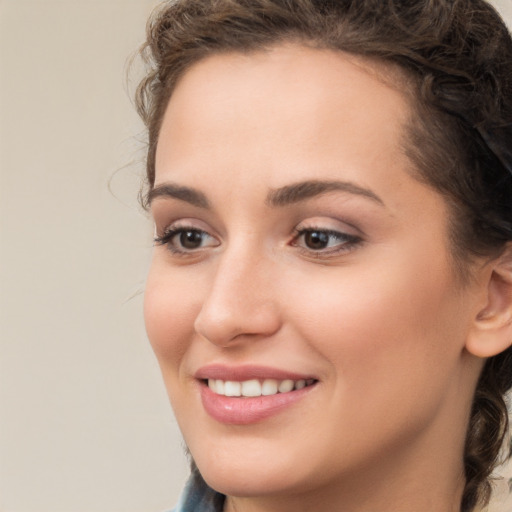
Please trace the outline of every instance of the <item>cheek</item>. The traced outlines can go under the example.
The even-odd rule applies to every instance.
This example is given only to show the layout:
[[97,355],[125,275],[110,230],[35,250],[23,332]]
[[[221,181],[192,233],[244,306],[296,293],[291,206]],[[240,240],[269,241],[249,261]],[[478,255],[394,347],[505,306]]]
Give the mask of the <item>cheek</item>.
[[315,286],[306,291],[290,293],[290,297],[306,297],[307,300],[295,299],[293,317],[300,320],[301,334],[330,365],[332,374],[343,384],[340,389],[383,397],[423,393],[423,387],[432,389],[433,395],[441,391],[457,364],[464,344],[465,323],[460,298],[456,293],[451,272],[441,262],[435,272],[420,273],[420,266],[411,266],[397,258],[390,258],[394,263],[374,271],[367,265],[363,273],[354,268],[341,269],[339,279],[317,277]]
[[161,367],[168,370],[178,365],[187,349],[194,332],[194,320],[201,303],[195,295],[195,287],[179,278],[179,272],[172,272],[155,262],[151,268],[147,280],[144,301],[144,315],[147,334]]
[[[395,446],[419,433],[456,393],[447,392],[457,388],[457,373],[460,362],[462,329],[456,319],[459,306],[449,289],[449,283],[434,282],[431,276],[421,282],[406,275],[402,269],[398,269],[393,279],[382,274],[353,275],[339,280],[343,287],[334,286],[326,281],[306,295],[307,299],[293,313],[294,318],[302,318],[300,334],[328,364],[329,370],[324,384],[330,392],[329,424],[334,425],[331,436],[341,447],[339,457],[357,456],[358,450],[363,450],[371,438],[381,447]],[[351,448],[341,441],[348,435],[351,440]]]

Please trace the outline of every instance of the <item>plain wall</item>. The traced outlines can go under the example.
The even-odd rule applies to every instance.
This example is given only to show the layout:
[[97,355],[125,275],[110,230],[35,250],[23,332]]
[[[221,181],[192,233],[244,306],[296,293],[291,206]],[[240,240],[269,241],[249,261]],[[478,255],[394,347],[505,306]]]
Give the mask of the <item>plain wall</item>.
[[[0,443],[0,512],[157,512],[170,508],[175,502],[187,473],[179,435],[162,385],[159,370],[145,336],[142,315],[142,293],[151,250],[151,224],[137,205],[139,178],[143,170],[143,146],[137,137],[143,131],[125,90],[125,61],[143,40],[145,21],[155,0],[1,0],[0,5]],[[512,20],[512,0],[496,0],[495,4]]]
[[0,266],[0,337],[0,511],[5,512],[143,512],[167,510],[175,503],[187,471],[178,433],[156,363],[145,336],[142,314],[142,293],[152,245],[150,222],[137,205],[137,194],[143,166],[142,128],[125,88],[125,62],[143,41],[146,18],[154,0],[5,0],[0,3]]

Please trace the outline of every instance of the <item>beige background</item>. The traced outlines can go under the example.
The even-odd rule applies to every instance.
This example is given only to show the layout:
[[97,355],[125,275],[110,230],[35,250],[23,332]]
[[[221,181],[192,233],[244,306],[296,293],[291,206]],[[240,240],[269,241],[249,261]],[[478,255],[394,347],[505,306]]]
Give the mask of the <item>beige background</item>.
[[[136,200],[143,150],[137,136],[143,130],[130,103],[124,80],[125,60],[143,39],[144,24],[154,0],[0,0],[0,425],[0,512],[158,512],[173,506],[187,472],[179,435],[160,380],[158,368],[145,337],[141,310],[143,285],[151,248],[151,228]],[[512,22],[512,0],[496,0],[496,4]]]

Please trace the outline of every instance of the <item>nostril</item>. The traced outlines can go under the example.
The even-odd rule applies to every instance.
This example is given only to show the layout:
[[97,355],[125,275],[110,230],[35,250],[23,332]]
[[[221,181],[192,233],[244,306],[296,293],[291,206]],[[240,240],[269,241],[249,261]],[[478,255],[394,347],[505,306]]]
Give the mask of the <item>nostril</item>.
[[234,344],[251,341],[256,341],[274,334],[280,329],[280,321],[278,315],[272,311],[263,311],[251,314],[238,311],[228,311],[221,313],[217,310],[217,314],[213,311],[202,311],[196,320],[194,327],[196,332],[202,337],[213,344],[226,348]]
[[215,274],[194,323],[195,331],[201,336],[215,345],[226,347],[244,341],[254,341],[274,334],[280,327],[280,319],[279,310],[273,296],[275,288],[269,285],[268,278],[255,274],[255,265],[246,258],[244,264],[240,263],[240,258],[226,256],[215,270]]

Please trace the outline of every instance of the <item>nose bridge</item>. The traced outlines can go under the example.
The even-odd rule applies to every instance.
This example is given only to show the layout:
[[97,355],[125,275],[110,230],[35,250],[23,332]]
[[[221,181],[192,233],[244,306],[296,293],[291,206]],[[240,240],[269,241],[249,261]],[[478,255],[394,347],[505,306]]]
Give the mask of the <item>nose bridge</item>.
[[279,328],[279,317],[276,301],[270,281],[272,279],[268,261],[261,251],[251,250],[249,246],[238,245],[225,250],[218,258],[216,264],[212,270],[213,274],[210,287],[195,322],[196,331],[211,342],[223,346],[229,345],[236,339],[242,339],[243,335],[262,336],[269,336]]

